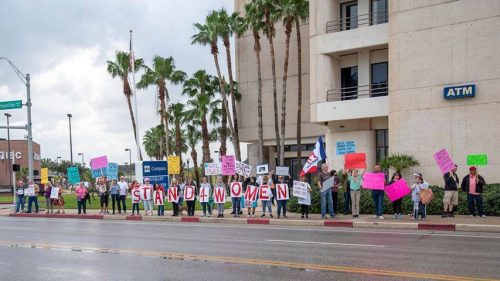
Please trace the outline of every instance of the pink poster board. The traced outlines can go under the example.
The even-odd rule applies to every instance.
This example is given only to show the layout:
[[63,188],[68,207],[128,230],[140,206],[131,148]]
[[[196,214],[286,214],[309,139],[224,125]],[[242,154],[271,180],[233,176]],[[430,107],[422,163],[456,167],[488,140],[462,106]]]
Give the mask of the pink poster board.
[[394,182],[393,184],[386,186],[385,191],[390,201],[393,202],[405,196],[410,193],[411,193],[411,190],[404,178],[402,178],[399,180]]
[[99,157],[91,159],[90,164],[93,170],[97,169],[106,168],[107,168],[108,164],[108,161],[107,156],[102,156],[100,157]]
[[366,189],[377,190],[384,190],[385,184],[385,174],[383,173],[364,173],[363,178],[362,186]]
[[222,171],[222,175],[232,175],[236,174],[236,167],[235,169],[236,163],[235,156],[233,155],[225,155],[227,156],[222,156],[222,165],[221,169]]
[[434,154],[434,158],[441,171],[442,174],[445,174],[449,172],[455,168],[455,165],[446,149],[443,148],[443,149]]

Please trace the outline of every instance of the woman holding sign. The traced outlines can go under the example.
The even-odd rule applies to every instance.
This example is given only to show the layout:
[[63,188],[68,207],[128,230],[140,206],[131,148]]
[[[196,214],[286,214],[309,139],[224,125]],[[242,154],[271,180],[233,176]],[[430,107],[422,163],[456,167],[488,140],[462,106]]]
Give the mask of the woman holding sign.
[[145,177],[144,182],[145,182],[140,188],[141,197],[146,217],[147,216],[153,216],[153,188],[150,184],[150,179]]
[[100,207],[101,209],[100,214],[108,213],[109,215],[108,206],[108,191],[105,178],[103,177],[98,179],[98,189],[100,201]]
[[[235,217],[239,217],[240,211],[241,211],[240,206],[241,197],[233,197],[233,184],[235,183],[239,183],[239,176],[236,174],[234,174],[228,181],[228,185],[230,189],[231,198],[232,202],[232,210],[231,214]],[[242,189],[241,184],[238,186],[240,187],[236,186],[235,189],[241,188]],[[242,190],[241,190],[239,190],[241,195]]]
[[[224,216],[224,202],[220,202],[223,201],[225,201],[225,195],[226,187],[223,181],[223,180],[222,176],[218,176],[216,186],[215,184],[214,192],[214,196],[219,197],[219,196],[223,198],[216,198],[218,214],[218,219],[219,217],[223,218]],[[220,194],[217,192],[220,191]],[[221,199],[221,201],[217,200],[220,199]]]
[[[397,219],[403,219],[402,210],[402,206],[403,196],[402,198],[395,200],[393,203],[394,218]],[[393,175],[389,184],[390,185],[397,181],[401,179],[401,175],[399,173],[395,172]]]
[[131,184],[130,193],[131,191],[132,207],[132,216],[136,215],[135,214],[136,211],[138,216],[139,215],[140,215],[139,211],[140,195],[139,188],[140,186],[137,181],[134,180]]
[[248,191],[251,195],[253,192],[257,193],[255,197],[255,201],[251,201],[249,197],[245,202],[246,207],[247,205],[248,217],[253,217],[255,216],[255,212],[257,205],[258,195],[257,197],[258,192],[256,191],[252,191],[259,185],[256,182],[256,178],[254,177],[248,177],[244,182],[243,184],[244,194],[247,194]]
[[64,207],[65,202],[63,197],[62,194],[62,188],[60,183],[58,183],[57,186],[58,191],[58,195],[57,199],[51,199],[53,200],[52,204],[58,208],[57,214],[61,213],[61,208],[62,210],[62,214],[65,214]]
[[[353,218],[358,218],[359,216],[360,204],[361,191],[362,175],[359,175],[359,171],[356,169],[352,171],[352,175],[349,175],[350,189],[350,195],[351,199],[352,211]],[[361,174],[364,174],[364,170],[363,173]]]
[[186,184],[184,188],[184,196],[187,203],[187,208],[188,216],[194,216],[195,212],[196,195],[196,185],[191,177],[188,177]]
[[211,206],[209,202],[211,195],[211,186],[209,182],[208,184],[208,177],[204,176],[200,185],[199,195],[201,206],[202,204],[203,213],[202,217],[206,217],[207,215],[207,208],[208,210],[208,217],[212,216],[212,211]]
[[311,206],[311,192],[312,190],[309,184],[308,182],[307,184],[307,179],[305,175],[304,175],[300,177],[300,181],[305,185],[307,186],[307,193],[305,198],[298,197],[298,202],[301,206],[301,218],[304,219],[304,215],[306,219],[308,219],[309,209],[310,204]]
[[269,212],[271,218],[273,218],[272,212],[271,201],[271,200],[273,196],[272,190],[274,190],[274,184],[272,180],[269,176],[270,175],[265,175],[260,186],[259,198],[261,199],[262,207],[262,213],[261,217],[265,217],[266,210],[266,206]]
[[279,219],[282,213],[284,218],[288,218],[286,215],[286,209],[289,196],[289,187],[285,180],[284,176],[279,176],[278,179],[278,183],[276,186],[277,202],[278,206],[277,213],[277,218]]

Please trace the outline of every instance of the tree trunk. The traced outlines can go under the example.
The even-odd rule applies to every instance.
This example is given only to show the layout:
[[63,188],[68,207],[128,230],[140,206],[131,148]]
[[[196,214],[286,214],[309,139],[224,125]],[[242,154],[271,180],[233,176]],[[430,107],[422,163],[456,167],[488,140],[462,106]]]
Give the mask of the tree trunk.
[[[222,155],[226,155],[227,149],[227,115],[226,111],[222,111],[221,122],[220,141],[221,143],[219,151],[219,155],[222,156]],[[220,159],[217,159],[217,161],[220,161]]]
[[272,73],[273,97],[274,107],[274,120],[276,140],[277,152],[278,156],[281,155],[280,148],[280,137],[278,113],[277,91],[276,80],[275,52],[274,47],[273,39],[274,27],[270,20],[270,15],[268,9],[265,13],[266,21],[269,27],[269,31],[267,36],[270,46],[271,59]]
[[141,161],[143,160],[141,148],[140,150],[140,143],[137,142],[140,141],[136,138],[137,134],[137,129],[134,114],[132,107],[131,99],[132,93],[130,86],[128,82],[128,79],[124,79],[124,86],[123,84],[124,89],[124,93],[126,97],[128,106],[133,128],[134,135],[134,139],[139,150],[139,160]]
[[253,29],[254,43],[254,51],[256,56],[257,66],[258,90],[258,163],[262,165],[264,160],[263,151],[263,125],[262,102],[262,89],[261,66],[260,53],[261,49],[260,42],[260,38],[257,30]]
[[195,172],[195,176],[198,188],[199,188],[200,183],[200,179],[198,169],[197,154],[196,149],[197,148],[193,147],[191,149],[191,155]]
[[301,147],[301,128],[302,106],[302,74],[301,51],[301,38],[299,18],[294,21],[296,25],[297,43],[298,69],[298,93],[297,126],[297,130],[296,134],[297,138],[297,167],[299,172],[302,168],[301,157],[302,159],[301,152],[302,152]]
[[282,99],[281,104],[282,102],[281,115],[281,124],[280,149],[279,160],[280,165],[284,166],[284,144],[285,140],[286,118],[286,102],[287,88],[286,84],[287,82],[288,66],[289,54],[290,38],[292,30],[292,21],[288,20],[286,23],[285,31],[286,37],[285,53],[284,64],[284,68],[282,92]]
[[211,162],[210,156],[209,139],[208,125],[207,122],[206,111],[203,115],[201,122],[202,136],[202,147],[203,157],[202,159],[203,163],[207,163]]
[[169,138],[169,132],[168,128],[169,124],[169,116],[166,109],[168,108],[168,101],[169,93],[168,95],[168,90],[165,86],[165,98],[166,96],[165,103],[165,109],[163,117],[165,126],[164,128],[165,132],[166,146],[166,151],[165,156],[168,157],[171,153]]
[[[163,128],[164,130],[167,126],[165,122],[167,121],[165,117],[167,115],[166,112],[165,93],[165,87],[160,86],[158,91],[158,98],[160,102],[160,122],[162,126],[163,124]],[[163,146],[163,138],[160,138],[160,145],[159,149],[160,159],[162,159],[164,154],[163,151],[164,151]]]
[[231,54],[229,38],[224,38],[224,43],[226,51],[227,64],[229,81],[230,87],[230,91],[232,111],[232,115],[233,124],[234,128],[232,138],[235,145],[234,150],[235,148],[235,156],[238,161],[241,161],[240,143],[239,138],[238,118],[235,98],[234,89],[234,84],[232,71]]
[[182,151],[182,141],[181,130],[180,121],[176,119],[175,124],[176,142],[176,155],[179,156],[180,160],[180,173],[182,176],[183,172]]

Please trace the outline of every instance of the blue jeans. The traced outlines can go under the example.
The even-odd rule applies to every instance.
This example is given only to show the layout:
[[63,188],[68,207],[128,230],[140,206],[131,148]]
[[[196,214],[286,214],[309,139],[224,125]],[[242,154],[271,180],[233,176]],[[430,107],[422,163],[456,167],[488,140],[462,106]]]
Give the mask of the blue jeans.
[[82,199],[77,199],[77,202],[78,214],[81,214],[82,208],[83,210],[83,214],[86,214],[86,201],[88,200]]
[[382,216],[383,214],[383,209],[384,191],[382,190],[372,190],[372,196],[374,201],[375,207],[375,212],[376,216]]
[[231,198],[232,202],[232,209],[234,214],[237,215],[238,215],[241,209],[240,206],[240,199],[242,198],[238,197],[233,197]]
[[350,213],[351,211],[351,205],[350,192],[344,192],[344,201],[343,214],[346,215]]
[[18,194],[17,198],[16,207],[16,212],[22,211],[24,208],[25,201],[25,197],[23,196],[19,196]]
[[287,201],[289,200],[277,200],[278,209],[277,210],[277,216],[279,217],[281,213],[282,210],[283,212],[283,216],[286,216],[286,211]]
[[157,215],[160,216],[164,216],[164,205],[158,205]]
[[211,205],[207,202],[203,202],[201,203],[203,210],[203,214],[206,215],[207,211],[208,208],[208,214],[210,215],[212,214]]
[[[126,212],[126,195],[120,195],[119,198],[119,203],[121,200],[121,205],[123,209],[124,212]],[[120,202],[118,205],[119,213],[120,211]]]
[[477,195],[473,195],[468,193],[467,196],[467,203],[469,211],[469,214],[474,216],[476,215],[475,210],[474,201],[475,201],[478,208],[479,214],[479,216],[483,216],[484,214],[483,205],[483,201],[482,194]]
[[269,213],[272,214],[272,212],[271,201],[269,200],[263,200],[261,201],[262,205],[262,210],[264,215],[266,211],[266,206],[267,208]]
[[32,205],[34,202],[35,206],[35,211],[37,214],[39,210],[38,199],[37,201],[37,196],[32,196],[28,197],[28,213],[31,213],[32,211]]
[[335,215],[333,210],[333,206],[332,193],[331,189],[329,189],[323,192],[320,192],[321,202],[321,214],[322,218],[325,218],[326,216],[326,205],[328,202],[328,208],[330,216],[330,217],[334,217]]
[[424,205],[420,200],[419,203],[418,212],[417,217],[419,214],[422,219],[426,218],[426,205]]

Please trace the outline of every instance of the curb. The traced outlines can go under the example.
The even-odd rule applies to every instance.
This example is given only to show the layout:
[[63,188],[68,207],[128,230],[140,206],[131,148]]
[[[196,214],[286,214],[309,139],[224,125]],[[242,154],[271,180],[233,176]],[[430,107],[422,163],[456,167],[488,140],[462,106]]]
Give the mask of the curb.
[[198,223],[200,222],[200,218],[198,217],[181,217],[181,220],[179,221],[183,222]]
[[248,219],[246,220],[247,224],[257,224],[268,225],[270,224],[270,220],[268,219]]
[[104,216],[102,215],[91,215],[83,214],[85,215],[69,214],[50,214],[30,213],[12,213],[8,216],[15,217],[30,217],[51,218],[61,218],[82,219],[93,219],[102,220]]
[[335,221],[331,220],[329,221],[324,221],[323,224],[326,227],[344,227],[353,228],[353,222],[351,221]]
[[456,224],[455,226],[455,230],[458,231],[478,232],[495,232],[500,233],[500,225],[480,225],[460,224]]
[[138,216],[133,216],[129,215],[125,217],[126,220],[130,220],[135,221],[142,220],[142,216],[136,215]]
[[418,230],[428,230],[447,231],[456,231],[455,224],[438,224],[422,223],[418,223]]
[[353,224],[353,228],[365,228],[386,229],[408,229],[417,230],[419,226],[415,223],[396,223],[384,222],[386,223],[378,222],[364,222],[354,221]]

